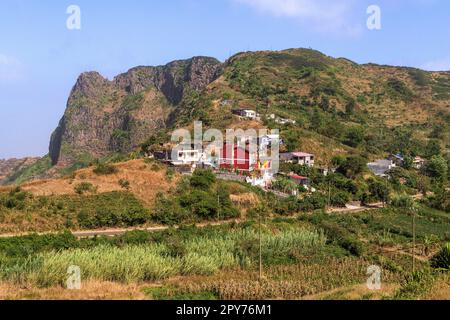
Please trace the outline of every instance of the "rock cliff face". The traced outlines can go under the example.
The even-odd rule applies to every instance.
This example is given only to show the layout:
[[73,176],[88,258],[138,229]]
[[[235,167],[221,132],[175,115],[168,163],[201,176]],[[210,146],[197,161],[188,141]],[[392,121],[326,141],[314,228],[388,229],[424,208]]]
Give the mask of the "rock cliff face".
[[83,73],[78,79],[70,94],[65,113],[51,138],[49,152],[53,165],[67,165],[83,159],[89,159],[105,156],[113,152],[128,152],[158,130],[167,126],[172,113],[181,102],[186,92],[191,91],[201,91],[221,74],[221,65],[218,60],[206,57],[195,57],[188,60],[174,61],[164,66],[152,67],[136,67],[110,81],[96,72]]

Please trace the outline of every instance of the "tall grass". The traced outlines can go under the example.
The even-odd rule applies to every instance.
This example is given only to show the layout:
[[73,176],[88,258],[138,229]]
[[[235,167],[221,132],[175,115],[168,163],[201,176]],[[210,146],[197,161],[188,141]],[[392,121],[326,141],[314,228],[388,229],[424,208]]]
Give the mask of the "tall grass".
[[[251,254],[242,250],[240,245],[244,240],[253,243],[258,237],[258,233],[252,229],[242,229],[227,233],[216,232],[212,234],[185,239],[181,244],[184,248],[181,253],[174,255],[167,243],[154,243],[121,247],[102,245],[92,248],[45,252],[37,254],[36,258],[40,263],[29,270],[24,270],[28,280],[41,286],[64,285],[68,277],[67,270],[70,265],[80,266],[82,280],[118,281],[128,283],[160,280],[179,275],[211,275],[222,269],[245,268],[250,267],[254,261],[259,248],[251,247]],[[327,239],[322,233],[305,229],[293,229],[277,233],[265,232],[262,239],[264,255],[284,255],[298,248],[324,246]],[[5,273],[3,277],[9,277]]]
[[57,252],[50,252],[41,254],[40,257],[43,261],[42,267],[36,273],[31,275],[31,278],[41,286],[47,286],[55,284],[59,284],[63,285],[68,276],[67,273],[67,268],[71,265],[79,266],[81,270],[81,276],[83,280],[92,279],[107,281],[132,282],[146,281],[164,279],[177,274],[180,270],[181,264],[179,260],[168,255],[165,246],[156,244],[146,246],[133,246],[121,248],[109,246],[100,246],[90,249],[80,249]]

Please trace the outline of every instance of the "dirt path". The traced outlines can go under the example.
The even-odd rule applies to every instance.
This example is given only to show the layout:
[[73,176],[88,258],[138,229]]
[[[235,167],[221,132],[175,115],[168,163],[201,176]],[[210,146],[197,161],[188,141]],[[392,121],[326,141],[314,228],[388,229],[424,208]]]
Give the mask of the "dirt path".
[[401,248],[395,247],[385,247],[381,249],[383,252],[392,253],[397,253],[403,255],[408,256],[412,258],[414,256],[415,259],[423,262],[427,262],[429,259],[430,258],[419,255],[415,254],[413,255],[412,253],[405,250]]
[[[73,235],[78,238],[88,238],[98,236],[108,236],[112,237],[121,235],[127,232],[134,231],[141,231],[154,232],[163,231],[171,228],[167,226],[151,226],[153,227],[129,228],[120,228],[100,230],[92,230],[72,231]],[[355,206],[349,206],[345,208],[334,208],[327,210],[327,213],[332,214],[345,214],[356,213],[378,209],[383,207],[383,203],[378,203],[367,206],[363,206],[359,207]],[[20,233],[0,234],[0,238],[9,238],[21,236],[25,236],[34,234],[43,235],[51,234],[55,234],[59,233],[58,231],[56,232],[44,232],[40,233],[32,232]],[[243,221],[239,219],[233,220],[227,220],[216,222],[208,222],[196,224],[196,226],[200,228],[210,226],[214,226],[227,224],[233,222],[239,223]],[[179,226],[175,226],[174,228],[179,228]]]
[[[97,236],[107,236],[112,237],[121,235],[128,232],[135,231],[140,231],[155,232],[167,230],[172,227],[166,226],[154,226],[152,227],[131,228],[96,230],[72,231],[71,233],[78,238],[91,238]],[[226,220],[218,222],[208,222],[196,224],[194,225],[198,228],[204,228],[210,226],[217,226],[227,224],[234,222],[239,223],[243,221],[237,219],[235,220]],[[6,234],[0,235],[0,238],[8,238],[24,236],[36,234],[39,235],[46,235],[57,234],[60,232],[47,232],[37,233],[30,232],[26,233],[22,233]],[[175,226],[173,228],[177,229],[181,226]]]

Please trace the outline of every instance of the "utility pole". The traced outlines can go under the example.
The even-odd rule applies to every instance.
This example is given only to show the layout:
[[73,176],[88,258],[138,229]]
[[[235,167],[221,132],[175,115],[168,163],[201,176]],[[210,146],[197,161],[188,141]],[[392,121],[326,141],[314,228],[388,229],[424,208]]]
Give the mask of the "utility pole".
[[263,271],[262,264],[262,226],[261,220],[262,218],[262,213],[260,209],[259,216],[259,279],[261,282],[262,278]]
[[217,192],[217,206],[218,204],[217,211],[217,218],[219,222],[220,220],[220,197],[218,189]]
[[415,216],[416,216],[415,212],[416,210],[413,206],[412,211],[412,222],[413,240],[413,247],[412,258],[412,262],[413,274],[415,271],[415,255],[416,231]]
[[387,175],[385,182],[385,187],[383,201],[384,201],[383,206],[385,208],[387,207],[387,203],[388,189],[388,177]]
[[328,207],[330,210],[331,206],[331,181],[329,181],[329,185],[328,188],[329,186],[328,190],[329,188],[328,192],[329,190],[328,194],[329,192],[328,201]]

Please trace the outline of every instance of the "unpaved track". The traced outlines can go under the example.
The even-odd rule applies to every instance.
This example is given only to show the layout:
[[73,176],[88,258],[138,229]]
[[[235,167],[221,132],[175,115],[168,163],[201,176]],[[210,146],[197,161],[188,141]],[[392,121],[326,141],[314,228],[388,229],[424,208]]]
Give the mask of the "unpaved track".
[[[97,230],[75,231],[70,231],[74,236],[78,238],[90,238],[98,236],[103,236],[112,237],[122,235],[128,232],[137,231],[155,232],[167,230],[172,227],[166,226],[153,226],[155,227],[141,228],[133,228],[113,229]],[[58,231],[56,232],[50,232],[34,233],[32,232],[22,233],[6,234],[0,235],[0,238],[8,238],[24,236],[37,234],[38,235],[48,235],[61,233]],[[240,220],[226,220],[218,222],[214,222],[195,224],[195,227],[202,228],[210,226],[215,226],[222,225],[234,222],[238,223],[243,222]],[[173,228],[177,229],[181,226],[175,226]]]
[[[97,230],[75,231],[70,232],[76,237],[79,238],[90,238],[98,236],[104,236],[111,237],[123,235],[124,233],[134,231],[141,231],[154,232],[163,231],[171,228],[167,226],[152,226],[154,227],[140,228],[130,228]],[[384,206],[381,204],[376,204],[364,207],[336,208],[326,211],[330,214],[347,214],[356,213],[378,209]],[[0,238],[8,238],[31,235],[35,234],[42,235],[54,234],[58,234],[60,232],[44,232],[40,233],[32,232],[27,232],[25,233],[16,233],[4,234],[0,235]],[[215,226],[227,224],[233,222],[239,223],[243,220],[235,219],[233,220],[227,220],[216,222],[209,222],[197,224],[194,226],[201,228],[209,226]],[[179,228],[179,226],[174,226],[175,229]]]

